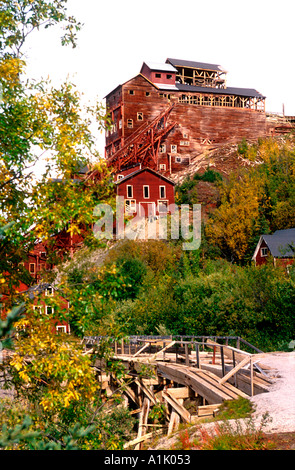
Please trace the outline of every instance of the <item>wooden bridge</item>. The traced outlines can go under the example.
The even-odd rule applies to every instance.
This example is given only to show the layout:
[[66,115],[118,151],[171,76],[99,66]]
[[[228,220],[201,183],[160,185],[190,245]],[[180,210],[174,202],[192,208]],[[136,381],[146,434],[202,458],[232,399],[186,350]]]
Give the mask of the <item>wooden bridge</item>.
[[[112,360],[120,361],[125,369],[124,379],[115,378],[112,374],[106,375],[104,360],[96,361],[95,366],[100,376],[102,387],[110,398],[115,391],[120,390],[125,401],[125,406],[129,408],[131,413],[139,415],[138,437],[127,445],[140,449],[143,442],[157,432],[163,433],[163,429],[148,432],[154,424],[149,424],[149,414],[153,406],[161,406],[165,414],[165,430],[169,436],[180,422],[195,423],[202,417],[216,414],[221,403],[241,397],[248,398],[256,394],[266,392],[273,381],[267,368],[261,361],[265,354],[239,337],[149,337],[133,336],[119,342],[115,341],[112,344],[114,354]],[[83,341],[87,350],[103,341],[102,337],[86,337]],[[241,342],[246,349],[241,350]],[[231,345],[234,341],[236,346]]]

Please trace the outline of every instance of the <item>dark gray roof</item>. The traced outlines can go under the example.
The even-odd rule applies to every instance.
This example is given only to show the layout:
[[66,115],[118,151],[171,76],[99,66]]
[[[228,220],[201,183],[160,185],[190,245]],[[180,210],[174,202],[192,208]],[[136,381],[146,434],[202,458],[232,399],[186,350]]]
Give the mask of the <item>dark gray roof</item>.
[[183,67],[187,67],[205,70],[209,70],[222,72],[226,72],[224,68],[220,65],[200,62],[191,61],[179,59],[167,58],[166,62],[171,64],[175,67],[179,66]]
[[229,87],[222,89],[210,87],[205,87],[189,85],[176,83],[176,86],[179,91],[188,92],[204,93],[230,95],[249,97],[266,98],[260,93],[254,89],[243,88]]
[[262,238],[267,245],[271,253],[271,255],[277,258],[289,258],[295,256],[295,227],[290,229],[282,230],[275,231],[273,235],[263,235]]

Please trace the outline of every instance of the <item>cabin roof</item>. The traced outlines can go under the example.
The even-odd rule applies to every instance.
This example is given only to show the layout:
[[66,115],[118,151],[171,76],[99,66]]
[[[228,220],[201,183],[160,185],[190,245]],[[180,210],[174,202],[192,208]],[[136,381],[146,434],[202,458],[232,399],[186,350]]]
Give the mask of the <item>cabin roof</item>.
[[153,174],[169,183],[173,185],[175,185],[175,182],[166,177],[152,169],[147,167],[144,167],[144,168],[137,170],[131,173],[130,173],[123,178],[122,178],[114,183],[118,185],[135,176],[136,176],[142,172],[147,171]]
[[226,70],[220,65],[201,62],[191,61],[179,59],[167,58],[166,62],[169,63],[175,67],[179,66],[182,67],[186,67],[190,68],[214,71],[222,72],[226,73]]
[[265,242],[272,256],[276,258],[290,258],[294,257],[295,253],[295,228],[290,228],[292,229],[278,230],[271,235],[263,235],[261,236],[252,259],[255,259],[263,241]]
[[150,70],[155,71],[174,72],[174,73],[177,72],[177,69],[172,65],[168,63],[163,63],[147,62],[143,62],[142,68],[141,71],[143,68],[145,64]]

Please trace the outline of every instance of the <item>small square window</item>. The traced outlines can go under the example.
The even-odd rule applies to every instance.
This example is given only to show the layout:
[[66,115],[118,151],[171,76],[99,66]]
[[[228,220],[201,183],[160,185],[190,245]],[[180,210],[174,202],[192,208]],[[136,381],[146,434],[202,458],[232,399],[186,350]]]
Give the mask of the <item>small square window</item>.
[[157,78],[161,78],[161,73],[156,73],[155,76]]
[[137,115],[137,120],[142,121],[143,119],[143,113],[142,112],[138,112]]
[[166,77],[168,79],[172,79],[172,74],[167,74]]
[[145,92],[145,96],[147,97],[151,95],[151,93],[149,92]]
[[165,153],[166,151],[166,145],[165,144],[161,144],[159,148],[159,153]]
[[171,153],[177,153],[177,145],[171,145]]
[[166,164],[160,164],[159,167],[160,170],[165,171],[166,169]]
[[117,175],[117,181],[123,179],[124,177],[124,175],[120,174],[121,175]]
[[175,162],[177,163],[181,163],[182,162],[182,158],[178,156],[179,157],[175,157]]
[[128,119],[127,122],[127,127],[129,128],[133,128],[133,120],[132,119]]
[[130,95],[134,95],[134,90],[128,90],[128,92]]

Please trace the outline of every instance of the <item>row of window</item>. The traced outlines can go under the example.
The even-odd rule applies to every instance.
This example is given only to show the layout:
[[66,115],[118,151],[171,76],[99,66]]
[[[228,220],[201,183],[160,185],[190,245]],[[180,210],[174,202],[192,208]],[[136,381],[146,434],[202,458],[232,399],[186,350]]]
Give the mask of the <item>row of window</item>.
[[[144,185],[143,188],[143,195],[144,199],[149,199],[150,197],[150,189],[149,185]],[[160,186],[159,189],[159,195],[160,199],[165,199],[166,197],[166,187],[164,186]],[[133,198],[133,185],[127,185],[126,194],[127,192],[127,198]],[[120,179],[119,177],[124,175],[118,175],[118,179]]]
[[[128,213],[133,213],[137,211],[136,204],[136,200],[134,199],[127,199],[125,202],[125,211]],[[168,201],[166,200],[161,200],[163,201],[158,201],[158,212],[161,214],[163,214],[167,213],[168,209]],[[151,203],[153,210],[154,214],[155,212],[155,202]],[[143,203],[142,202],[138,204],[141,206],[142,209],[142,205]]]

